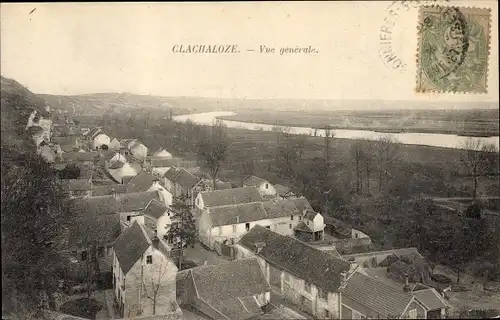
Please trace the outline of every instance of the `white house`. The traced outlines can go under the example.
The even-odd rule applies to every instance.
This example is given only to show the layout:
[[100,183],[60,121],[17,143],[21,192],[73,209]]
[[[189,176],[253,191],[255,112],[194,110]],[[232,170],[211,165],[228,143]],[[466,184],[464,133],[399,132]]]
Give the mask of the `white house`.
[[138,141],[136,141],[134,142],[129,144],[129,151],[132,156],[137,159],[142,161],[146,159],[148,151],[148,148],[143,144]]
[[210,248],[217,250],[221,243],[232,245],[239,241],[242,236],[256,225],[260,225],[278,233],[284,235],[294,236],[296,227],[304,221],[303,217],[311,207],[305,198],[303,199],[294,199],[278,201],[274,201],[242,203],[220,206],[210,207],[202,211],[198,221],[198,226],[200,241]]
[[127,319],[135,318],[139,316],[164,315],[178,314],[182,312],[176,302],[176,278],[177,268],[175,264],[169,257],[169,251],[164,242],[154,232],[137,222],[135,222],[119,236],[114,243],[113,250],[114,254],[113,261],[113,289],[117,306],[121,317]]
[[160,148],[160,149],[156,151],[153,155],[157,157],[161,157],[169,159],[172,159],[173,157],[173,155],[165,149],[164,148]]
[[303,220],[300,224],[295,227],[295,236],[303,241],[318,241],[324,239],[324,233],[325,225],[323,216],[311,209],[307,209],[303,216]]
[[92,149],[95,150],[100,148],[104,145],[108,146],[109,147],[111,140],[109,136],[102,132],[98,132],[92,139]]
[[256,176],[252,175],[243,181],[242,186],[245,187],[256,186],[259,191],[262,197],[265,198],[275,198],[277,194],[276,187],[267,180],[260,178]]
[[169,191],[162,185],[160,180],[156,177],[143,170],[136,175],[128,181],[128,192],[135,192],[158,191],[161,195],[163,200],[166,206],[171,206],[173,203],[173,194]]
[[171,218],[171,211],[161,202],[155,199],[152,199],[144,210],[144,222],[145,226],[151,230],[156,231],[159,238],[163,240],[172,223]]
[[195,201],[195,207],[200,210],[204,210],[211,207],[222,206],[236,204],[255,202],[260,202],[263,200],[257,188],[253,186],[251,187],[247,187],[233,188],[221,190],[207,191],[201,192],[196,196]]
[[120,142],[117,138],[113,138],[110,142],[108,146],[110,150],[117,150],[117,151],[121,149],[122,148],[122,144]]
[[126,180],[137,175],[139,173],[137,169],[133,167],[127,162],[123,162],[122,160],[118,160],[111,164],[107,169],[109,173],[113,178],[113,179],[119,183],[123,183],[125,179]]
[[311,314],[317,318],[328,319],[341,319],[341,304],[342,295],[339,289],[345,285],[345,280],[350,269],[349,263],[333,255],[316,249],[303,242],[288,236],[284,236],[260,226],[255,226],[243,236],[235,247],[237,260],[256,256],[270,285],[301,309]]
[[165,174],[170,168],[174,167],[178,167],[180,162],[178,158],[166,158],[154,156],[148,156],[146,159],[145,167],[147,171],[154,175],[158,177],[164,178]]

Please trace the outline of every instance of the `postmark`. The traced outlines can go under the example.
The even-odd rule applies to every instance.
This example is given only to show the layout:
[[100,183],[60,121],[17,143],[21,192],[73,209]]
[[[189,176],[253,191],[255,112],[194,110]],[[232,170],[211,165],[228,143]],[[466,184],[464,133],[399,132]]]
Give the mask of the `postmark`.
[[417,92],[453,92],[476,93],[486,93],[490,37],[490,9],[464,7],[423,6],[419,10],[419,18],[418,31],[419,37],[417,59]]

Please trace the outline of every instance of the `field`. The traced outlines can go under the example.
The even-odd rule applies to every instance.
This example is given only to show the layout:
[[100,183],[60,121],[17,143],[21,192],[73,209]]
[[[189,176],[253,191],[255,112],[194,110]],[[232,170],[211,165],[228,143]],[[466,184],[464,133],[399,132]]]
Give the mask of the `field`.
[[328,125],[335,129],[373,130],[383,132],[411,132],[452,134],[476,136],[499,136],[499,109],[473,110],[410,110],[348,111],[337,110],[327,111],[312,111],[308,110],[294,111],[257,110],[238,110],[235,116],[224,117],[223,119],[287,126],[323,128]]

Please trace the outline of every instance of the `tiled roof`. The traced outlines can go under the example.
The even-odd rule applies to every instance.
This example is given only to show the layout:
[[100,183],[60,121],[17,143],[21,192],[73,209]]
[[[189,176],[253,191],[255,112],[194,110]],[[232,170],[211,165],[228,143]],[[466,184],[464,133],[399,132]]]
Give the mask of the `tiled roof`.
[[293,229],[295,230],[308,232],[312,232],[312,229],[308,226],[302,221]]
[[318,214],[318,213],[312,210],[307,210],[306,215],[305,213],[304,218],[312,221]]
[[253,186],[249,187],[245,187],[235,188],[220,190],[201,192],[200,194],[203,200],[204,205],[208,207],[227,205],[244,203],[257,202],[262,201],[262,198],[257,188]]
[[270,218],[276,218],[294,215],[302,215],[302,211],[297,208],[294,202],[290,199],[283,200],[272,202],[274,201],[268,201],[264,202],[264,207]]
[[287,194],[291,193],[291,189],[289,187],[279,184],[275,184],[274,186],[276,190],[278,195],[283,196],[287,195]]
[[119,169],[123,167],[126,163],[121,160],[118,160],[114,162],[107,168],[114,170],[115,169]]
[[260,251],[257,255],[269,262],[288,271],[296,276],[329,292],[336,292],[340,284],[341,272],[349,270],[350,266],[347,262],[327,253],[316,249],[310,246],[305,243],[291,237],[281,235],[261,226],[257,225],[244,235],[239,242],[239,244],[253,251],[256,250],[255,242],[264,242],[265,246]]
[[119,236],[121,231],[120,226],[120,218],[119,214],[108,214],[110,215],[98,216],[83,216],[75,218],[68,227],[69,234],[68,243],[69,248],[81,248],[87,242],[96,241],[100,244],[104,245],[108,245],[114,242],[117,237]]
[[201,180],[183,168],[180,168],[180,169],[175,178],[175,182],[180,184],[183,187],[188,188],[192,188]]
[[403,256],[415,255],[418,257],[423,258],[423,256],[419,253],[417,248],[413,247],[412,247],[407,248],[393,249],[381,251],[375,251],[364,253],[353,254],[345,255],[343,257],[344,259],[355,258],[365,257],[368,259],[375,256],[385,255],[385,254],[389,256],[390,255]]
[[128,185],[122,184],[112,184],[108,185],[94,185],[92,191],[92,196],[97,196],[112,195],[116,192],[117,193],[127,193],[128,191]]
[[435,289],[431,288],[427,289],[414,291],[412,293],[417,299],[417,300],[423,304],[427,311],[445,308],[449,308],[449,304],[440,295]]
[[161,157],[159,158],[151,158],[147,159],[150,161],[152,167],[168,167],[177,166],[179,162],[180,161],[176,158],[167,158]]
[[90,190],[92,189],[92,185],[88,180],[84,179],[73,179],[69,180],[69,190],[74,191],[85,191]]
[[142,226],[135,220],[132,225],[123,232],[114,242],[113,248],[123,273],[126,274],[141,257],[144,252],[151,246],[151,240],[146,235],[146,233]]
[[162,203],[154,199],[148,204],[148,205],[144,211],[144,214],[153,218],[158,219],[166,212],[168,208]]
[[391,317],[392,318],[402,315],[402,314],[412,299],[412,295],[404,293],[402,289],[397,289],[376,280],[370,277],[357,272],[354,272],[347,281],[347,285],[343,291],[343,295],[356,302],[378,313],[383,318]]
[[164,155],[160,157],[173,157],[171,156],[173,155],[164,148],[163,147],[159,148],[156,152],[155,150],[154,154],[156,156],[161,153],[166,153],[169,155]]
[[262,202],[254,202],[252,203],[247,203],[225,206],[221,206],[210,208],[209,215],[212,220],[212,227],[222,226],[261,220],[264,219],[269,218],[263,206]]
[[89,131],[88,136],[90,136],[92,138],[99,133],[100,133],[103,131],[99,128],[93,128]]
[[[228,299],[243,298],[272,291],[256,258],[252,258],[221,263],[215,265],[192,268],[190,274],[195,283],[197,291],[198,297],[202,299],[214,307],[221,306],[221,302],[228,301]],[[236,310],[241,310],[238,306]],[[223,311],[228,312],[228,310]]]
[[95,216],[111,214],[121,212],[131,212],[144,210],[149,202],[154,199],[161,201],[157,191],[153,191],[149,192],[143,192],[122,194],[115,196],[112,195],[98,196],[76,199],[72,199],[68,201],[71,211],[77,214],[81,214],[89,216]]
[[300,197],[300,198],[285,200],[292,202],[296,208],[302,212],[305,210],[313,210],[313,209],[308,200],[304,197]]
[[240,297],[232,297],[221,301],[219,300],[210,302],[210,305],[226,317],[226,319],[237,320],[244,320],[252,318],[259,315],[263,314],[263,310],[259,306],[253,296],[238,298]]
[[252,175],[243,181],[242,185],[247,186],[259,186],[264,183],[269,183],[268,181],[259,177]]
[[128,182],[129,188],[129,192],[137,192],[146,191],[152,186],[154,182],[158,180],[159,179],[150,174],[143,170],[139,174],[135,176]]

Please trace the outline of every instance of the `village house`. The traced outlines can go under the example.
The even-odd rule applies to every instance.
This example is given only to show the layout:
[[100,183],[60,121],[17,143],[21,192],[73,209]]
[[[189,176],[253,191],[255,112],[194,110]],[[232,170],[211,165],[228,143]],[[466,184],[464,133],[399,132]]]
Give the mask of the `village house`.
[[43,112],[39,112],[35,109],[30,115],[26,127],[26,131],[31,127],[37,127],[41,128],[40,135],[40,141],[44,141],[48,142],[51,141],[53,130],[53,123],[50,117],[50,113],[46,110]]
[[53,164],[51,163],[55,163],[56,159],[56,154],[51,146],[50,146],[44,141],[42,141],[38,147],[37,149],[37,153],[48,163]]
[[113,242],[117,239],[121,232],[120,225],[120,218],[118,214],[93,215],[92,212],[80,212],[68,226],[66,230],[66,243],[65,248],[62,252],[65,256],[69,258],[69,273],[78,279],[85,279],[87,272],[87,263],[92,259],[92,255],[95,254],[94,269],[99,275],[107,275],[112,273],[113,250],[112,248]]
[[144,222],[145,226],[151,230],[156,231],[159,238],[163,240],[167,233],[172,223],[171,218],[174,214],[170,209],[161,202],[154,199],[149,202],[149,203],[144,210]]
[[75,151],[71,152],[63,153],[61,157],[62,157],[62,161],[68,163],[72,163],[88,165],[93,165],[97,163],[98,163],[100,155],[99,152],[95,151],[89,152],[76,152]]
[[194,206],[194,200],[196,196],[196,187],[201,183],[201,179],[195,176],[183,168],[172,167],[164,174],[164,183],[166,188],[172,195],[174,199],[184,197],[189,205]]
[[143,170],[138,174],[128,181],[128,192],[136,192],[157,191],[161,194],[167,206],[171,206],[173,203],[173,196],[171,192],[170,192],[163,186],[158,178],[154,176]]
[[279,184],[275,184],[274,186],[276,190],[276,194],[279,200],[280,199],[291,199],[296,198],[298,197],[296,193],[295,193],[288,187],[284,185]]
[[140,172],[140,168],[133,166],[127,161],[117,160],[107,167],[106,169],[111,177],[118,183],[126,183]]
[[148,156],[145,161],[145,169],[152,174],[159,177],[164,178],[165,173],[172,167],[179,167],[180,162],[178,158],[168,158],[153,156]]
[[113,183],[109,184],[97,185],[93,185],[92,193],[92,197],[93,196],[117,195],[118,196],[128,193],[128,187],[130,186],[123,184],[117,184],[113,182]]
[[195,207],[200,210],[205,210],[211,207],[230,205],[236,204],[256,202],[262,202],[263,200],[257,188],[255,187],[242,187],[238,188],[233,188],[221,190],[207,191],[200,192],[196,197],[195,202]]
[[339,290],[343,284],[350,267],[349,263],[335,256],[316,249],[301,241],[288,236],[283,236],[264,227],[257,225],[244,235],[235,247],[237,260],[253,256],[257,257],[267,279],[272,287],[283,295],[287,300],[296,305],[302,310],[318,318],[341,318],[341,295]]
[[226,262],[211,266],[202,266],[190,269],[184,284],[185,287],[183,301],[200,312],[206,315],[212,319],[225,319],[229,320],[248,319],[261,316],[268,305],[270,301],[270,296],[271,288],[263,273],[263,271],[256,258],[250,258],[236,261]]
[[123,146],[120,141],[116,138],[113,138],[110,142],[108,148],[109,146],[109,150],[119,151],[120,150],[124,147]]
[[[206,210],[202,210],[198,222],[198,229],[200,241],[212,250],[220,251],[220,244],[235,245],[243,235],[256,225],[260,225],[283,235],[295,236],[296,232],[296,227],[306,221],[305,216],[312,210],[307,200],[305,199],[294,199],[275,201],[240,203],[228,205],[211,207]],[[313,223],[320,224],[319,217],[316,221],[310,221],[310,227],[314,228]]]
[[364,253],[352,254],[347,254],[342,256],[345,260],[357,263],[357,264],[362,265],[373,267],[377,267],[381,264],[386,264],[383,262],[390,260],[394,257],[394,258],[398,258],[403,256],[416,255],[422,259],[424,258],[419,252],[417,248],[413,247],[408,247],[410,248],[393,249],[381,251],[373,251]]
[[233,185],[229,182],[222,181],[218,179],[216,179],[216,188],[213,187],[213,179],[206,178],[202,178],[201,190],[204,191],[211,191],[218,190],[231,189]]
[[449,304],[434,290],[427,290],[411,292],[407,292],[390,286],[371,277],[358,272],[355,272],[348,277],[346,286],[342,291],[342,302],[341,319],[412,319],[444,318]]
[[269,199],[276,198],[277,194],[276,188],[267,180],[260,178],[256,176],[252,175],[243,181],[242,184],[243,187],[251,187],[253,186],[257,188],[261,195],[264,199]]
[[163,148],[159,148],[153,155],[156,157],[160,157],[170,159],[174,158],[173,157],[173,155],[165,149]]
[[73,136],[55,137],[52,138],[52,142],[58,145],[59,145],[60,148],[62,152],[66,152],[79,151],[81,150],[80,145],[80,138],[75,135],[71,135]]
[[174,262],[169,258],[166,244],[153,232],[140,223],[135,222],[119,236],[114,243],[113,272],[113,290],[117,307],[122,318],[129,319],[141,316],[183,314],[176,301],[176,278],[177,268]]
[[27,128],[28,135],[29,135],[36,146],[39,146],[44,140],[44,133],[43,129],[39,126],[31,126]]
[[311,209],[308,209],[304,214],[302,220],[298,225],[294,227],[295,237],[305,242],[310,241],[319,241],[324,240],[324,231],[325,225],[323,216]]
[[134,141],[130,143],[129,142],[128,149],[130,153],[133,157],[141,162],[145,160],[148,153],[148,148],[143,144],[139,141]]

